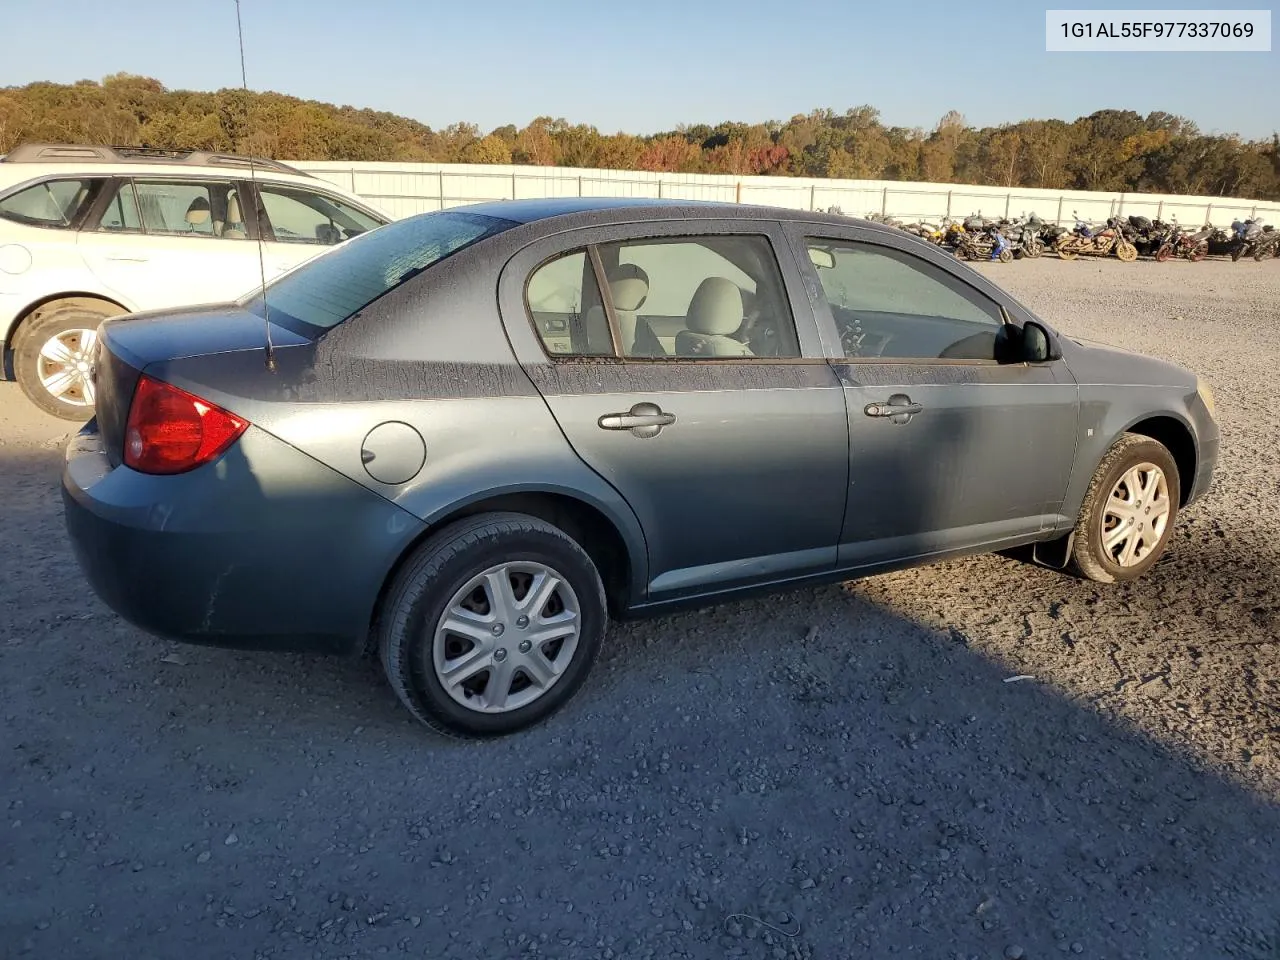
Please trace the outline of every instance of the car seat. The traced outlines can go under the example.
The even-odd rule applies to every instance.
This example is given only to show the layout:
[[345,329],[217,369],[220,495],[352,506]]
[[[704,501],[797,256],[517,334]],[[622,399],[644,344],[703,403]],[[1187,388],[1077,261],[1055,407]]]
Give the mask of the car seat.
[[686,321],[686,329],[677,333],[675,340],[676,356],[753,356],[751,349],[744,343],[732,337],[742,325],[744,319],[742,296],[739,287],[727,279],[719,277],[708,277],[699,285],[689,305]]

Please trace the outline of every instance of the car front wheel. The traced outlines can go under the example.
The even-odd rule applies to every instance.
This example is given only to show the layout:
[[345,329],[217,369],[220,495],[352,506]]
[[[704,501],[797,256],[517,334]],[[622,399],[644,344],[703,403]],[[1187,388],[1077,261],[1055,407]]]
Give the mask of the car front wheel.
[[93,416],[95,409],[93,373],[99,325],[108,317],[125,313],[123,309],[104,301],[84,298],[74,298],[50,303],[29,319],[20,334],[14,353],[14,374],[22,390],[35,405],[47,413],[66,420],[84,421]]
[[607,621],[607,604],[600,576],[587,551],[560,529],[532,516],[513,513],[490,513],[462,520],[438,532],[422,544],[394,578],[379,618],[377,637],[383,668],[399,699],[423,724],[451,736],[488,737],[513,733],[540,722],[565,705],[581,687],[599,651]]
[[1074,533],[1072,559],[1075,572],[1097,582],[1129,581],[1140,577],[1154,565],[1167,548],[1180,503],[1180,479],[1174,459],[1165,446],[1150,438],[1135,434],[1123,434],[1102,459],[1088,488]]

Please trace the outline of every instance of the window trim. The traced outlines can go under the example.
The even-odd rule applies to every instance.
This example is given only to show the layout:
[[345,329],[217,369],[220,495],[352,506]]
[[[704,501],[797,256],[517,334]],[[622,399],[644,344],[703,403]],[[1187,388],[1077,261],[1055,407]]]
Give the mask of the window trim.
[[[521,297],[524,313],[544,358],[553,365],[614,363],[619,365],[706,364],[744,363],[749,364],[828,364],[828,358],[804,356],[804,342],[791,298],[786,271],[777,240],[768,230],[779,225],[776,221],[732,222],[732,230],[682,230],[678,232],[642,233],[611,236],[607,239],[584,242],[561,248],[541,259],[527,271],[521,287]],[[799,355],[788,357],[758,356],[694,357],[674,356],[623,356],[620,329],[599,250],[601,245],[637,243],[648,241],[695,242],[704,237],[748,237],[763,240],[772,256],[779,287],[791,323]],[[528,300],[528,283],[546,264],[583,251],[590,262],[609,325],[613,349],[613,355],[572,354],[564,355],[550,353],[538,328]],[[624,225],[611,224],[612,229]]]
[[[830,362],[843,365],[957,366],[1016,367],[1028,366],[1025,362],[1002,362],[996,359],[929,357],[852,357],[844,355],[838,349],[841,343],[837,326],[815,265],[809,260],[808,245],[812,241],[892,251],[902,256],[934,267],[956,285],[994,306],[1001,319],[997,329],[1019,328],[1004,303],[977,287],[956,272],[889,240],[859,231],[855,234],[831,228],[817,222],[797,221],[791,225],[790,239],[796,248],[795,254],[806,277],[809,297],[817,320],[833,335],[836,350],[828,346]],[[921,270],[922,274],[933,279],[927,271]]]

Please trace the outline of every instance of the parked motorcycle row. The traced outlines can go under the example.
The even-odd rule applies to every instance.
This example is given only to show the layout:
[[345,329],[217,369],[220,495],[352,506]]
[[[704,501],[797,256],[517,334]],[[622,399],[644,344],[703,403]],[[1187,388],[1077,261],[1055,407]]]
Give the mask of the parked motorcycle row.
[[[975,214],[958,221],[945,217],[938,223],[904,221],[872,212],[866,219],[890,225],[947,249],[963,260],[1010,262],[1015,259],[1036,258],[1049,251],[1065,261],[1082,257],[1114,257],[1128,263],[1143,255],[1161,263],[1175,257],[1197,262],[1211,255],[1228,256],[1233,262],[1249,256],[1256,261],[1280,257],[1280,230],[1258,218],[1233,221],[1229,230],[1207,224],[1195,231],[1179,224],[1175,216],[1166,221],[1138,215],[1109,217],[1102,226],[1092,225],[1073,212],[1075,228],[1049,223],[1035,215],[994,219]],[[829,212],[841,212],[833,207]]]

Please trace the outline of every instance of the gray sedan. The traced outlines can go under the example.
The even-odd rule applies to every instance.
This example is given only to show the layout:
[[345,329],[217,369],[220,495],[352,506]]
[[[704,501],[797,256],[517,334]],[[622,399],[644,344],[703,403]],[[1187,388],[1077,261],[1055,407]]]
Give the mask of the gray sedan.
[[1191,373],[1167,363],[1062,336],[988,279],[929,244],[893,229],[841,216],[729,204],[577,198],[474,205],[398,220],[323,254],[237,302],[107,320],[99,338],[96,415],[68,445],[63,481],[66,526],[83,572],[97,593],[127,620],[159,636],[195,643],[377,655],[403,705],[436,731],[472,737],[510,733],[548,717],[582,687],[612,619],[636,617],[773,590],[849,579],[963,555],[1020,548],[1037,563],[1103,582],[1130,580],[1148,571],[1167,548],[1178,511],[1204,494],[1220,445],[1210,391]]

